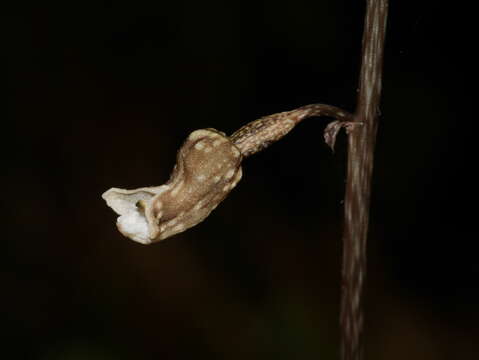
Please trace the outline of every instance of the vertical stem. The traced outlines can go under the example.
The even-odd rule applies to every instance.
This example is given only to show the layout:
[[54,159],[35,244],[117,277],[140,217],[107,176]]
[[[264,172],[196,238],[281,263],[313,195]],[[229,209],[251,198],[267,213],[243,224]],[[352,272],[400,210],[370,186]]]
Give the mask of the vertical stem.
[[341,331],[341,360],[361,360],[363,355],[362,342],[363,319],[362,298],[364,281],[366,274],[366,249],[369,219],[369,210],[375,141],[377,131],[382,74],[383,52],[387,18],[388,0],[367,0],[365,22],[362,43],[362,60],[360,72],[358,100],[353,120],[364,124],[349,133],[348,140],[347,178],[345,198],[345,222],[343,238],[342,288],[340,321]]

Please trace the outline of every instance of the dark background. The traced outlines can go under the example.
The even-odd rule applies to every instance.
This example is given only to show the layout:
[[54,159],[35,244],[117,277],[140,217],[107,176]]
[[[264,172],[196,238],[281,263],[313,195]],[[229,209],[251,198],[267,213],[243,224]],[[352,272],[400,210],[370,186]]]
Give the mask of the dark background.
[[[341,134],[335,155],[321,142],[326,120],[306,120],[282,141],[243,162],[244,178],[232,193],[200,226],[150,247],[123,238],[114,227],[116,217],[99,196],[110,187],[134,188],[165,183],[173,166],[177,149],[191,131],[210,126],[229,133],[257,117],[320,101],[354,110],[364,7],[363,1],[301,0],[292,2],[264,1],[139,2],[53,2],[21,3],[6,14],[2,52],[7,59],[7,116],[2,123],[2,218],[4,222],[1,244],[1,358],[50,360],[245,359],[338,359],[338,328],[342,209],[345,174],[345,136]],[[477,94],[472,76],[477,65],[471,56],[477,44],[468,10],[450,2],[446,5],[392,1],[388,26],[383,101],[374,177],[366,302],[366,359],[473,359],[477,354],[479,312],[477,211],[474,206],[477,180],[476,135],[473,127]]]

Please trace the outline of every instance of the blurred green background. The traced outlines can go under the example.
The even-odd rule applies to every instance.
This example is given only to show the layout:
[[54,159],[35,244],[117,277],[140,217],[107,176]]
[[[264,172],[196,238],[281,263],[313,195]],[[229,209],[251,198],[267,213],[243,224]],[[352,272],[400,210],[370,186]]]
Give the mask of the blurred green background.
[[[320,101],[354,110],[364,7],[363,1],[301,0],[292,2],[270,1],[175,1],[82,1],[58,2],[48,1],[18,4],[6,12],[3,53],[7,60],[7,116],[2,123],[2,217],[4,224],[0,255],[2,358],[50,360],[243,359],[337,359],[339,355],[339,297],[342,213],[345,172],[345,137],[341,134],[335,155],[322,143],[322,132],[328,121],[316,119],[305,121],[279,143],[243,162],[244,180],[204,223],[178,236],[149,247],[123,238],[114,227],[116,217],[99,196],[110,187],[132,188],[165,183],[174,164],[176,151],[191,131],[209,126],[230,133],[257,117]],[[383,102],[375,169],[366,300],[366,359],[473,359],[477,354],[479,311],[476,210],[470,210],[477,184],[473,103],[472,74],[478,65],[470,56],[476,42],[467,10],[449,5],[392,1],[387,40]]]

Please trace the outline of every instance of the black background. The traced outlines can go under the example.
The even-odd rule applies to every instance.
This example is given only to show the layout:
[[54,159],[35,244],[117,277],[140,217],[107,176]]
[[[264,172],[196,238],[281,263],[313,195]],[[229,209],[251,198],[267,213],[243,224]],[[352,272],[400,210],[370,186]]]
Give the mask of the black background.
[[[166,2],[96,1],[22,3],[8,11],[4,24],[3,56],[7,58],[7,115],[2,122],[2,217],[4,224],[0,255],[2,358],[54,360],[215,359],[338,359],[339,339],[338,325],[342,211],[345,171],[345,137],[341,134],[335,155],[322,143],[322,132],[328,121],[315,118],[304,122],[280,142],[243,162],[244,180],[204,223],[167,241],[146,247],[123,238],[114,227],[115,216],[99,196],[110,187],[134,188],[166,182],[180,144],[195,129],[213,127],[229,133],[257,117],[320,101],[354,110],[364,7],[363,1],[305,0],[286,2],[270,1],[251,3],[239,1]],[[366,301],[366,359],[473,359],[479,334],[476,185],[475,80],[476,61],[472,58],[477,44],[471,12],[458,3],[391,2],[384,71],[384,91],[374,176]]]

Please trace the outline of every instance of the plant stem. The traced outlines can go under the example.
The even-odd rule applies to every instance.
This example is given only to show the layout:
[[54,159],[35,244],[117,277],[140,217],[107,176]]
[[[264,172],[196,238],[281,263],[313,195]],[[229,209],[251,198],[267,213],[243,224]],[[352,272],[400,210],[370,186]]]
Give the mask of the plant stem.
[[366,250],[368,230],[372,172],[373,168],[375,142],[378,124],[379,106],[381,91],[384,42],[387,18],[388,0],[367,0],[365,20],[362,43],[362,60],[360,72],[358,99],[353,121],[364,123],[349,134],[348,141],[347,180],[345,198],[345,221],[343,239],[342,287],[340,322],[341,332],[341,360],[362,360],[363,352],[362,338],[363,324],[362,296],[366,270]]

